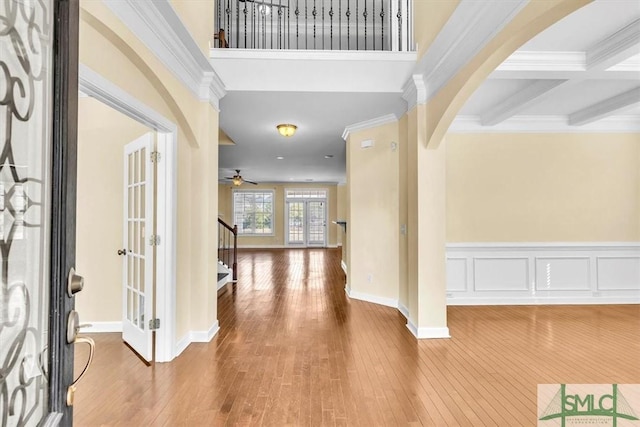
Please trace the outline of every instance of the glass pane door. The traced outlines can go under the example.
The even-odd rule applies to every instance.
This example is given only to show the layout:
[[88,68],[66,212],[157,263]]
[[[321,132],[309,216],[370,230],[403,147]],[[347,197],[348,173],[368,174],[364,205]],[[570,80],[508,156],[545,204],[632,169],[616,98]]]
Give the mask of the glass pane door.
[[37,426],[48,416],[48,328],[49,322],[50,214],[52,126],[52,0],[27,2],[11,1],[0,3],[0,84],[0,256],[2,261],[0,265],[0,426]]
[[307,207],[308,221],[307,228],[308,240],[307,244],[310,246],[325,246],[326,211],[325,206],[325,202],[319,201],[307,201]]
[[305,245],[305,202],[301,201],[289,201],[287,204],[287,242],[290,244],[296,244]]

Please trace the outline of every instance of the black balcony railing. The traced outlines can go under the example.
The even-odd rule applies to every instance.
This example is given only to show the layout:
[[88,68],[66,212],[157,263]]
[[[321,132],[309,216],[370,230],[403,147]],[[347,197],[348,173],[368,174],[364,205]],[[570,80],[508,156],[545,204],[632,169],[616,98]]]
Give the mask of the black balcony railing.
[[218,0],[216,10],[216,47],[252,49],[352,50],[413,51],[411,20],[411,0],[224,0]]

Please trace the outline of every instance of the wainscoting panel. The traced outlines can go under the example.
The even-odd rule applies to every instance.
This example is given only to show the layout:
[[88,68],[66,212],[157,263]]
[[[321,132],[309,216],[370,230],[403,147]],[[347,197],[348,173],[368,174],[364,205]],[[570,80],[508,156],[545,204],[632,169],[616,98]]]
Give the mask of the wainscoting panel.
[[638,289],[638,283],[640,280],[640,256],[635,257],[597,257],[597,276],[598,290],[631,290]]
[[456,291],[466,291],[467,281],[467,268],[466,266],[467,262],[467,258],[448,258],[447,263],[447,290]]
[[541,291],[564,290],[590,290],[590,260],[588,257],[574,258],[561,258],[535,257],[536,271],[536,290]]
[[474,285],[471,289],[475,289],[475,291],[503,291],[507,292],[514,291],[526,291],[528,288],[527,284],[528,280],[528,262],[527,258],[510,258],[506,257],[502,258],[495,257],[487,258],[474,257],[473,261],[474,265]]
[[640,242],[623,243],[456,243],[447,245],[447,300],[449,305],[496,304],[573,304],[640,303]]

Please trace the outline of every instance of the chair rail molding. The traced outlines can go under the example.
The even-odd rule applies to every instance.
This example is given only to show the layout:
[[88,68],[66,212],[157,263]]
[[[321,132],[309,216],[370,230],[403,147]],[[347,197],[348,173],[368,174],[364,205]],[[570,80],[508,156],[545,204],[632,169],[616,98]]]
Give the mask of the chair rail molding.
[[226,95],[225,85],[196,43],[168,0],[141,1],[137,0],[103,0],[105,4],[188,89],[201,101],[207,101],[219,112],[219,100]]
[[447,245],[447,305],[485,304],[490,305],[539,304],[640,304],[640,242],[574,243],[555,242],[551,243],[458,243]]

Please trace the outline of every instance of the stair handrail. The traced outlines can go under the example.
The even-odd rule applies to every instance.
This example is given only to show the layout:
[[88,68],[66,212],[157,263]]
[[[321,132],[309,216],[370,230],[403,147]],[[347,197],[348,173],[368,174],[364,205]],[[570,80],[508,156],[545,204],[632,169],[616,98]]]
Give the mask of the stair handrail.
[[[232,278],[234,282],[237,281],[237,241],[238,229],[237,225],[232,226],[228,224],[220,218],[218,218],[219,229],[218,230],[218,259],[224,263],[227,267],[230,265],[230,261],[232,261]],[[233,248],[231,251],[231,235],[233,240]]]

